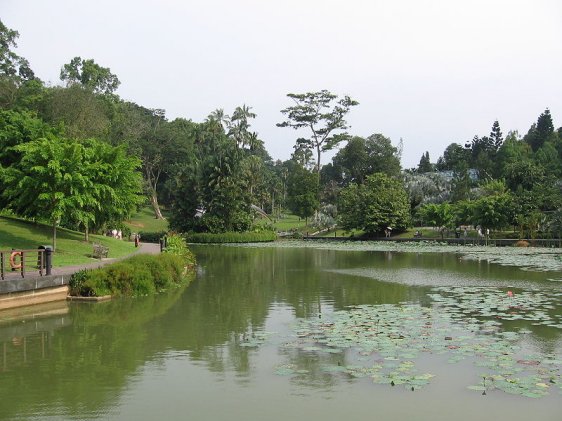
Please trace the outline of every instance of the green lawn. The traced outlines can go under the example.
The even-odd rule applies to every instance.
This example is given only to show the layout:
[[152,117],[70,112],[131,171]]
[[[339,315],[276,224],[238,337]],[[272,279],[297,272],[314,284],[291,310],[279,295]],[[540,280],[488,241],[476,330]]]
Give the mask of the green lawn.
[[332,230],[331,230],[325,233],[319,234],[318,237],[328,237],[326,238],[335,237],[343,237],[360,236],[364,234],[364,231],[358,230],[345,231],[342,229],[338,229],[334,231]]
[[[90,243],[84,242],[84,234],[70,230],[59,228],[57,232],[57,248],[53,256],[53,265],[57,267],[82,264],[97,261],[90,257],[92,253],[92,242],[99,243],[109,248],[109,258],[121,257],[133,252],[135,248],[132,242],[118,240],[108,237],[96,235],[90,235]],[[41,245],[52,245],[52,228],[43,224],[30,222],[7,216],[0,216],[0,250],[21,249],[36,249]]]
[[[132,216],[130,220],[125,221],[125,225],[129,227],[132,232],[144,231],[147,232],[155,232],[168,231],[168,221],[155,219],[152,207],[148,206],[143,208],[137,213]],[[163,209],[162,212],[166,218],[166,213]]]
[[293,230],[304,230],[306,227],[305,219],[300,219],[298,216],[290,214],[283,214],[283,218],[277,218],[273,225],[278,232],[283,232]]

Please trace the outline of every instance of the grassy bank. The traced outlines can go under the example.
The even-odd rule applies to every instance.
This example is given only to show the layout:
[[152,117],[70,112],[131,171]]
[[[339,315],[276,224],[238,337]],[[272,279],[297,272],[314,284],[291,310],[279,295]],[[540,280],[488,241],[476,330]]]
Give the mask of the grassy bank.
[[71,289],[71,296],[99,297],[108,295],[115,296],[143,296],[166,290],[172,287],[185,284],[189,278],[185,268],[184,259],[180,256],[167,253],[159,255],[151,255],[145,254],[137,255],[102,268],[90,270],[82,270],[72,275],[69,285]]
[[[129,220],[124,222],[125,225],[131,229],[131,232],[157,232],[168,231],[168,220],[163,220],[155,219],[153,211],[151,207],[144,207],[138,212],[132,216]],[[165,217],[167,212],[163,211]]]
[[[85,242],[83,233],[61,228],[57,229],[57,248],[53,258],[53,265],[57,267],[90,263],[97,260],[91,257],[93,249],[92,242],[98,243],[109,248],[108,257],[113,258],[122,257],[134,251],[134,246],[132,242],[123,241],[99,235],[90,235],[90,243]],[[52,228],[44,224],[31,222],[7,216],[0,216],[0,250],[21,249],[36,249],[41,245],[52,245]]]
[[115,297],[122,296],[146,296],[185,284],[194,277],[195,257],[187,247],[184,239],[179,236],[169,236],[168,241],[168,246],[164,253],[156,255],[143,254],[137,255],[101,268],[90,270],[82,270],[72,275],[69,283],[71,296],[100,297],[110,295]]

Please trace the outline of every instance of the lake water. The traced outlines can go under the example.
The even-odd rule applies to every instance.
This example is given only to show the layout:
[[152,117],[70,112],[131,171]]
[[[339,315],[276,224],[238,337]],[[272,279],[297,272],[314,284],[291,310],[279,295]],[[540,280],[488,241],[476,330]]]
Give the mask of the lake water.
[[465,260],[454,254],[327,250],[301,248],[196,246],[199,270],[190,286],[151,297],[117,300],[101,304],[59,303],[0,315],[0,419],[19,420],[101,419],[106,420],[365,420],[369,419],[404,420],[562,420],[562,320],[560,272],[528,271],[478,260]]

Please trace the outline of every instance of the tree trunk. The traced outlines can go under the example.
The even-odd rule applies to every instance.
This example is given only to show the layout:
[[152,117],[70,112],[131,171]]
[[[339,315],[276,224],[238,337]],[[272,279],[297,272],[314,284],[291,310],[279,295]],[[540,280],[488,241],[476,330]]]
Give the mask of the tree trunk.
[[317,146],[317,162],[316,169],[319,176],[320,174],[320,166],[321,150],[320,146]]
[[53,223],[53,253],[56,249],[56,237],[57,231],[56,227],[57,223],[55,220]]
[[158,199],[157,198],[156,191],[152,190],[150,198],[156,220],[157,219],[163,220],[164,218],[159,207]]
[[85,237],[85,241],[88,242],[89,242],[89,227],[87,223],[85,223],[85,231],[84,233]]

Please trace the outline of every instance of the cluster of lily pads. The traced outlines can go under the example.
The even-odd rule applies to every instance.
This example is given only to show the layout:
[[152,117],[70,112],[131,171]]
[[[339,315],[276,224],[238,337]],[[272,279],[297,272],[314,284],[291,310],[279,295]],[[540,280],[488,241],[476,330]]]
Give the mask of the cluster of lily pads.
[[[460,287],[456,288],[434,288],[431,293],[432,305],[427,307],[411,303],[356,306],[316,318],[300,320],[295,327],[292,338],[283,346],[320,354],[341,354],[344,360],[354,364],[325,365],[321,370],[357,377],[370,377],[377,384],[402,385],[413,391],[421,388],[429,383],[434,374],[419,371],[415,364],[421,355],[445,355],[451,364],[467,359],[487,371],[475,376],[482,381],[467,388],[485,393],[494,390],[531,397],[543,397],[554,387],[562,393],[561,356],[553,354],[525,355],[528,351],[522,343],[529,330],[504,330],[503,320],[524,320],[561,329],[560,310],[561,293],[554,293],[550,296],[539,292],[523,292],[515,294],[497,289]],[[307,372],[289,364],[277,366],[276,373],[282,375],[302,375]]]
[[516,266],[522,269],[540,271],[562,271],[562,261],[559,248],[534,247],[530,248],[453,245],[436,242],[421,242],[355,241],[338,242],[317,240],[313,241],[284,240],[271,243],[237,244],[232,246],[240,247],[306,248],[353,251],[383,251],[429,253],[455,253],[461,255],[463,259],[472,260],[484,260],[506,266]]
[[[562,298],[562,290],[535,290],[513,291],[487,287],[435,287],[429,295],[435,303],[453,317],[466,321],[468,317],[481,317],[494,318],[498,320],[527,320],[533,325],[544,325],[562,329],[562,313],[560,309]],[[514,332],[504,332],[503,335],[514,335]]]

